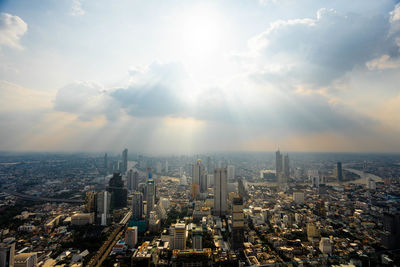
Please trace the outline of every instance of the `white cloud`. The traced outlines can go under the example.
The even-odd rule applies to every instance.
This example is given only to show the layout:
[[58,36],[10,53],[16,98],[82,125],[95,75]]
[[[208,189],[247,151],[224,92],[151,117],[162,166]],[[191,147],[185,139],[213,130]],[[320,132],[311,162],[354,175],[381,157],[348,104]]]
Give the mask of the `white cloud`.
[[6,13],[0,13],[0,47],[2,45],[14,48],[22,49],[20,42],[21,37],[26,33],[28,26],[20,17],[16,16]]
[[75,16],[80,16],[85,14],[85,11],[83,10],[81,0],[72,0],[72,7],[70,15]]
[[387,54],[394,58],[400,56],[397,42],[399,31],[393,32],[393,24],[397,17],[398,5],[391,13],[391,16],[374,16],[362,15],[354,13],[342,14],[332,9],[319,9],[315,18],[310,18],[286,20],[281,20],[271,23],[267,30],[249,41],[250,52],[246,54],[252,56],[249,60],[253,61],[253,77],[277,85],[286,87],[287,89],[294,88],[298,85],[309,85],[318,90],[322,87],[328,86],[332,83],[357,67],[363,67],[368,62]]

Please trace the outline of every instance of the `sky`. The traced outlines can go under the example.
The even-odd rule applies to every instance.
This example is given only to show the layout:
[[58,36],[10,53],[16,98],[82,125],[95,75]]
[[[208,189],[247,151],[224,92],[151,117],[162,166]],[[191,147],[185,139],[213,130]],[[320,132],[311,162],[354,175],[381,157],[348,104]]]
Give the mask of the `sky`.
[[119,151],[126,147],[131,151],[156,154],[204,153],[230,151],[272,151],[278,148],[285,151],[326,152],[400,152],[400,2],[392,0],[250,0],[191,1],[165,0],[161,1],[103,0],[0,0],[0,151]]

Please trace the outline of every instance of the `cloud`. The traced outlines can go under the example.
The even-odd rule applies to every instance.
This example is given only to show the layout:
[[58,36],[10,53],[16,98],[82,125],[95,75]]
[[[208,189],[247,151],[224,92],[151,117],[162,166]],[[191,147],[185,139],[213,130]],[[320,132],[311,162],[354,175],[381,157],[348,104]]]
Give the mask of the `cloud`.
[[0,13],[0,46],[6,46],[19,49],[22,49],[20,42],[21,37],[25,34],[28,28],[27,24],[19,17],[6,13]]
[[83,10],[81,0],[72,0],[72,6],[70,15],[75,16],[80,16],[85,14],[85,11]]
[[97,116],[105,115],[110,120],[116,119],[119,114],[119,106],[114,103],[113,99],[109,96],[108,92],[104,90],[103,86],[97,83],[85,81],[85,82],[79,81],[67,85],[59,89],[57,92],[54,103],[54,109],[57,111],[62,111],[78,115],[80,120],[84,121],[93,119]]
[[252,39],[249,43],[254,63],[254,70],[253,77],[261,80],[284,84],[291,88],[299,84],[307,84],[316,88],[329,85],[334,81],[357,67],[364,67],[365,63],[387,54],[392,58],[397,58],[399,54],[398,37],[400,36],[398,30],[394,31],[393,24],[397,20],[398,4],[389,16],[382,15],[366,16],[353,13],[342,14],[332,9],[322,9],[318,10],[316,18],[311,18],[287,20],[282,20],[271,23],[270,27],[264,32]]

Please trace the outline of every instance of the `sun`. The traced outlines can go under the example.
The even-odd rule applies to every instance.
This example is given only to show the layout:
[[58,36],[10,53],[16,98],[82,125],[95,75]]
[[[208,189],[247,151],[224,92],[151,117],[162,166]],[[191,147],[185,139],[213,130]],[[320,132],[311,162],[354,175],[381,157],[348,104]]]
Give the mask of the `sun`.
[[196,7],[186,12],[180,20],[181,25],[180,32],[182,48],[182,54],[190,60],[199,61],[208,59],[218,53],[224,36],[223,25],[223,20],[220,14],[215,10],[205,6],[200,7]]

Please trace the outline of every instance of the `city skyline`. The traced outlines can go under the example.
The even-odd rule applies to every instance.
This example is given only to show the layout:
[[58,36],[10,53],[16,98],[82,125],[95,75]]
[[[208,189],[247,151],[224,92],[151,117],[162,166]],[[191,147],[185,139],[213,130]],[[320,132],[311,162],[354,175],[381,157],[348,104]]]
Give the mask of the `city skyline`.
[[79,0],[42,1],[38,4],[30,1],[17,0],[0,2],[0,128],[0,151],[113,151],[123,147],[143,153],[161,154],[172,153],[180,154],[225,151],[275,151],[278,146],[285,151],[326,152],[400,152],[400,95],[398,89],[400,82],[399,40],[400,36],[400,4],[394,0],[331,1],[307,0],[301,3],[293,0],[211,1],[119,2]]

